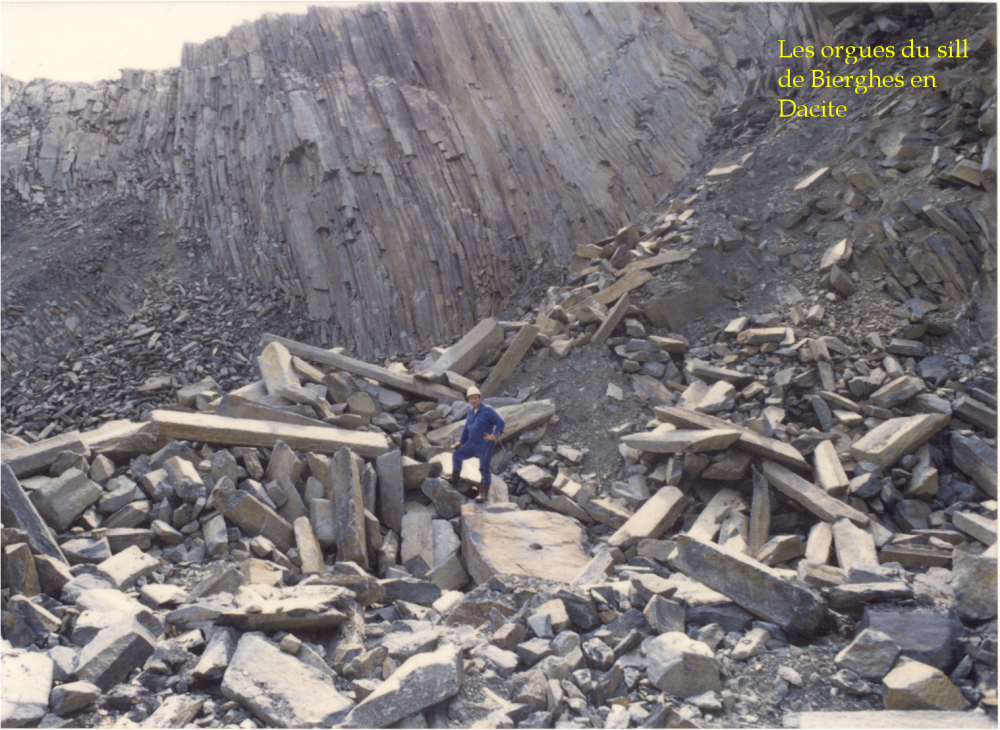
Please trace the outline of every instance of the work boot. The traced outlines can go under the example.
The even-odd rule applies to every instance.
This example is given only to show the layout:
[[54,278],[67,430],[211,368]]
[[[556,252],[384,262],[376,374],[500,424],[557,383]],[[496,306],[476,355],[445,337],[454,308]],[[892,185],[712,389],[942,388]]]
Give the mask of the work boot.
[[490,486],[488,485],[480,484],[477,489],[477,494],[474,500],[479,503],[485,503],[487,499],[489,492]]
[[459,475],[453,473],[443,479],[454,487],[458,486],[461,480]]

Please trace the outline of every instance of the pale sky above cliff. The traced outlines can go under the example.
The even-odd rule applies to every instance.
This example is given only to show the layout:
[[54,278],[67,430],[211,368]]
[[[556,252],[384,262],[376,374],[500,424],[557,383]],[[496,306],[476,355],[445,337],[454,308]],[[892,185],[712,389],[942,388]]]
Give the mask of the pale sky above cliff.
[[156,70],[179,66],[184,42],[199,42],[227,34],[232,27],[258,18],[266,12],[304,13],[309,6],[359,3],[308,2],[267,0],[236,2],[47,2],[35,0],[31,2],[0,2],[0,72],[25,82],[38,78],[66,81],[90,82],[120,78],[119,70],[125,68]]

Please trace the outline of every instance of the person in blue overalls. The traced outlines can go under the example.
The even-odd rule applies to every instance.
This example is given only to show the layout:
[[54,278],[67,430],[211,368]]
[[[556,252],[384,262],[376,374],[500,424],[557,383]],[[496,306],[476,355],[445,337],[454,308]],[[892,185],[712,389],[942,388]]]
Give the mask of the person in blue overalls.
[[471,407],[467,413],[466,422],[460,440],[452,445],[453,453],[453,467],[451,476],[446,479],[454,486],[459,483],[463,460],[478,457],[482,479],[475,501],[481,503],[486,500],[491,482],[490,463],[496,443],[502,435],[505,423],[496,410],[482,402],[481,393],[477,387],[473,386],[467,390],[467,398]]

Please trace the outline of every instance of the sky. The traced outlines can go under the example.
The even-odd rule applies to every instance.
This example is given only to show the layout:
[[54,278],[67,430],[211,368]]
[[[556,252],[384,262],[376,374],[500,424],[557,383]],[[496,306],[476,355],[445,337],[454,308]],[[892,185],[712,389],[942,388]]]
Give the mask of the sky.
[[177,2],[47,2],[35,0],[31,2],[0,2],[0,72],[24,82],[39,78],[72,82],[92,82],[119,78],[121,68],[157,70],[179,66],[183,44],[187,42],[199,43],[214,37],[226,35],[232,27],[258,18],[268,12],[304,13],[309,6],[339,4],[331,2],[307,2],[266,0],[238,2],[181,1]]

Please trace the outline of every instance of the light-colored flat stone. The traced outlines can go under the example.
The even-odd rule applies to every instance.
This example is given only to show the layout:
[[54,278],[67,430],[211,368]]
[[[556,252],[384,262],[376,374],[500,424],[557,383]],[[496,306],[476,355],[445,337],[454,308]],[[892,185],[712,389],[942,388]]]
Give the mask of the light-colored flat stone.
[[952,522],[957,528],[988,546],[998,541],[998,521],[970,512],[955,512],[952,517]]
[[673,525],[683,512],[690,500],[676,487],[667,486],[662,488],[639,508],[637,512],[609,538],[608,543],[613,546],[626,549],[636,544],[641,540],[649,538],[656,539]]
[[850,482],[842,465],[832,441],[823,441],[816,445],[813,454],[814,475],[818,486],[829,494],[836,496],[841,496],[845,493]]
[[16,727],[35,726],[48,711],[50,694],[52,688],[54,666],[53,661],[48,655],[37,652],[26,653],[19,656],[11,656],[5,651],[0,661],[0,678],[3,689],[0,699],[0,723],[4,727]]
[[810,512],[825,521],[832,522],[845,517],[861,527],[866,526],[869,522],[868,517],[852,507],[830,495],[822,489],[799,476],[776,462],[765,459],[763,463],[763,469],[770,485],[801,505]]
[[718,667],[712,650],[704,643],[690,638],[681,631],[671,631],[643,642],[643,647],[647,660],[647,671],[650,681],[661,691],[669,695],[681,697],[693,697],[710,691],[721,692],[722,688]]
[[876,567],[880,565],[874,541],[869,533],[853,524],[849,519],[841,518],[831,527],[839,566],[845,571],[849,571],[853,568]]
[[894,465],[900,458],[914,451],[929,440],[950,422],[950,416],[942,414],[925,414],[916,416],[889,419],[871,431],[851,446],[850,453],[858,461],[866,461],[876,464],[884,472]]
[[15,477],[25,477],[48,469],[60,453],[68,451],[89,458],[90,450],[82,440],[79,431],[74,431],[16,448],[5,448],[3,452],[3,461],[9,466]]
[[353,709],[345,722],[345,727],[370,728],[397,727],[396,723],[403,718],[419,712],[427,707],[444,701],[458,693],[464,679],[463,661],[460,650],[452,645],[446,645],[432,652],[421,653],[409,658],[380,686]]
[[964,709],[966,702],[961,692],[940,669],[912,660],[900,664],[885,676],[883,680],[886,690],[884,701],[887,710],[933,710],[955,712]]
[[740,434],[737,446],[751,453],[775,460],[796,468],[809,469],[809,465],[801,454],[789,444],[763,436],[748,428],[736,426],[730,422],[713,416],[679,408],[664,406],[655,406],[653,410],[660,420],[674,425],[679,428],[690,429],[695,428],[737,430]]
[[268,726],[284,728],[309,727],[330,727],[341,722],[352,707],[352,703],[339,693],[325,674],[292,656],[283,652],[264,638],[261,633],[248,633],[243,635],[221,683],[222,694],[244,706]]
[[440,382],[448,370],[463,375],[474,367],[481,356],[491,347],[497,347],[504,341],[503,328],[495,319],[488,318],[481,321],[457,342],[449,348],[430,365],[416,375],[420,378],[434,382]]
[[583,550],[584,532],[579,522],[560,514],[540,511],[519,511],[515,505],[491,505],[467,504],[462,507],[462,553],[469,574],[477,584],[487,582],[491,576],[504,574],[541,577],[566,583],[582,571],[589,561]]
[[132,546],[97,565],[97,569],[103,577],[117,589],[124,591],[131,587],[142,577],[149,575],[160,566],[161,561],[146,554],[138,547]]
[[741,436],[740,432],[730,429],[714,429],[702,430],[680,429],[665,430],[657,429],[651,432],[626,435],[622,437],[622,441],[631,447],[650,453],[694,453],[723,450],[735,443]]
[[150,415],[159,433],[171,438],[224,444],[228,446],[249,446],[273,448],[279,439],[296,451],[312,451],[323,454],[331,454],[342,448],[348,448],[365,458],[374,458],[389,451],[389,442],[383,434],[351,431],[328,427],[314,427],[236,418],[228,418],[202,413],[194,414],[157,410]]

